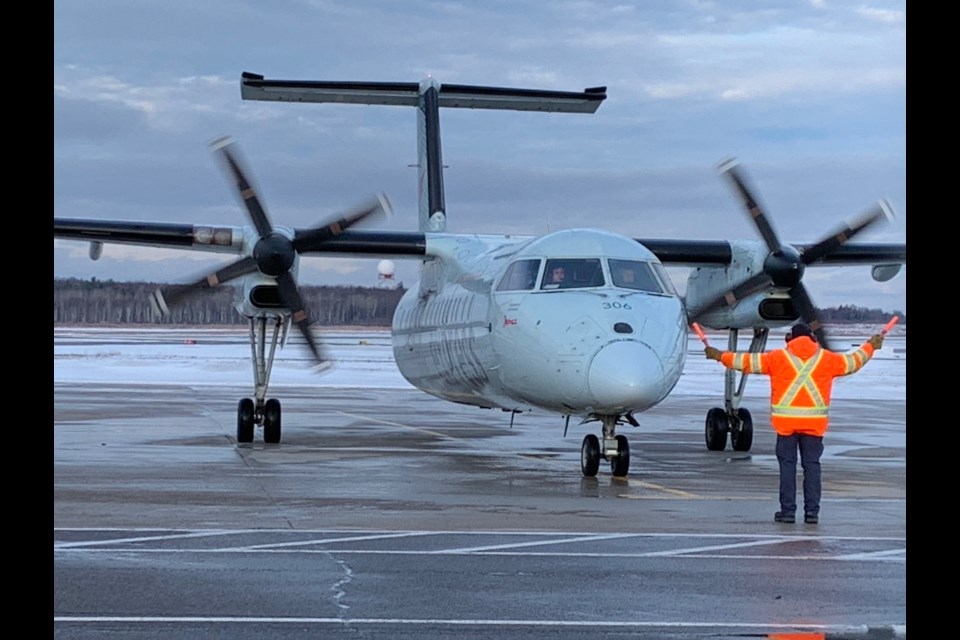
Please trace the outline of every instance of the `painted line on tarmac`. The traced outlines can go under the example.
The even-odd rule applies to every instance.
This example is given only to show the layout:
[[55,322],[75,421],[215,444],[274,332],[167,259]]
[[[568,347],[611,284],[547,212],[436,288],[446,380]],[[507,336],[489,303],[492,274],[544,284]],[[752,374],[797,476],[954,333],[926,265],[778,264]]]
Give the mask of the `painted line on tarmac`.
[[178,533],[149,536],[142,536],[130,538],[117,538],[88,541],[62,542],[55,542],[54,548],[59,549],[109,545],[159,541],[226,535],[230,535],[242,532],[225,530],[210,530],[208,531],[202,531],[183,533]]
[[218,549],[225,552],[240,551],[249,551],[263,549],[288,548],[297,546],[320,545],[335,543],[402,538],[420,536],[433,535],[429,532],[403,532],[401,533],[389,533],[377,534],[339,538],[325,538],[302,540],[285,543],[268,543],[256,545],[248,545]]
[[468,547],[448,549],[434,551],[433,553],[473,553],[548,545],[597,541],[635,537],[635,534],[607,534],[605,535],[594,535],[563,538],[520,543],[513,543],[475,547]]
[[698,554],[698,557],[703,557],[703,552],[716,551],[771,545],[790,543],[794,543],[795,539],[765,539],[763,540],[754,540],[745,542],[721,545],[712,545],[643,553],[643,557],[660,557],[681,556],[691,554]]

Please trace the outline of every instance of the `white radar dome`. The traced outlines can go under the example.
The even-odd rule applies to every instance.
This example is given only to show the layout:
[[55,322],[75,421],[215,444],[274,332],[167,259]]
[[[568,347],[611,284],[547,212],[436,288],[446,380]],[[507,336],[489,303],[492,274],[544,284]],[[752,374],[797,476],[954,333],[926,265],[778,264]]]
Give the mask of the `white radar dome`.
[[395,272],[395,266],[394,262],[390,260],[384,259],[379,262],[378,267],[378,273],[381,278],[392,278]]

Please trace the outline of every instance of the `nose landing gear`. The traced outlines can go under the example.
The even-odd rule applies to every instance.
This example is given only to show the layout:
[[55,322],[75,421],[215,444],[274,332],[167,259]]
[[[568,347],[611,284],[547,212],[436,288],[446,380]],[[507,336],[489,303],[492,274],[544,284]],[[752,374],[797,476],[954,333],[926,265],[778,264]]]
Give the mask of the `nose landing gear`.
[[[603,423],[603,432],[602,449],[600,440],[595,434],[588,434],[584,437],[581,448],[581,467],[583,475],[587,477],[593,477],[597,475],[601,458],[609,461],[612,475],[616,477],[626,477],[629,471],[630,459],[629,441],[625,435],[615,435],[616,424],[621,420],[621,416],[602,416],[598,418]],[[635,426],[639,426],[631,415],[625,419]]]

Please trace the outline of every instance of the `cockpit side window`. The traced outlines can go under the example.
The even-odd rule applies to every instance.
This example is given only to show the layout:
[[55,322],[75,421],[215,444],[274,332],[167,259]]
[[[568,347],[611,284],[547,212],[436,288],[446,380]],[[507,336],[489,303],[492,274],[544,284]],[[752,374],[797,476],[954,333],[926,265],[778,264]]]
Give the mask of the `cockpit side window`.
[[664,288],[656,274],[651,263],[640,261],[609,259],[609,264],[613,285],[617,287],[661,294],[665,292]]
[[600,260],[595,258],[585,259],[547,259],[543,279],[541,283],[541,289],[560,289],[598,287],[603,286],[605,282]]
[[678,295],[673,283],[669,275],[664,267],[661,263],[653,263],[654,270],[659,277],[665,291],[669,294],[674,296]]
[[519,260],[509,265],[502,279],[497,287],[497,291],[512,291],[531,290],[535,287],[537,274],[539,270],[540,263],[540,259],[528,259],[526,260]]

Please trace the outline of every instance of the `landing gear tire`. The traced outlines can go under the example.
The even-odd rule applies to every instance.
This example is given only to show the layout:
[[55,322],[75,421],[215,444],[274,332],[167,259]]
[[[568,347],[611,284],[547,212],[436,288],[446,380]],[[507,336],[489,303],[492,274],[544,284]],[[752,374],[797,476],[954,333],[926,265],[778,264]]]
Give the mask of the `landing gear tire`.
[[721,408],[713,408],[708,411],[705,423],[705,440],[708,451],[722,451],[726,448],[727,435],[729,428],[729,422],[725,411]]
[[587,477],[594,477],[598,473],[600,461],[600,449],[599,440],[597,436],[593,434],[587,434],[583,440],[581,450],[581,466],[583,475]]
[[752,446],[753,434],[753,426],[752,417],[749,411],[744,408],[737,409],[737,417],[740,422],[740,429],[731,430],[730,436],[732,448],[736,451],[745,452],[750,450]]
[[630,462],[630,453],[628,439],[623,435],[617,435],[616,438],[618,449],[618,455],[611,460],[611,472],[614,477],[625,477],[628,473]]
[[251,443],[253,439],[255,415],[255,406],[253,400],[249,398],[239,400],[237,416],[237,431],[236,435],[238,443]]
[[266,401],[264,409],[264,443],[275,444],[280,443],[281,437],[281,406],[279,400],[271,398]]

